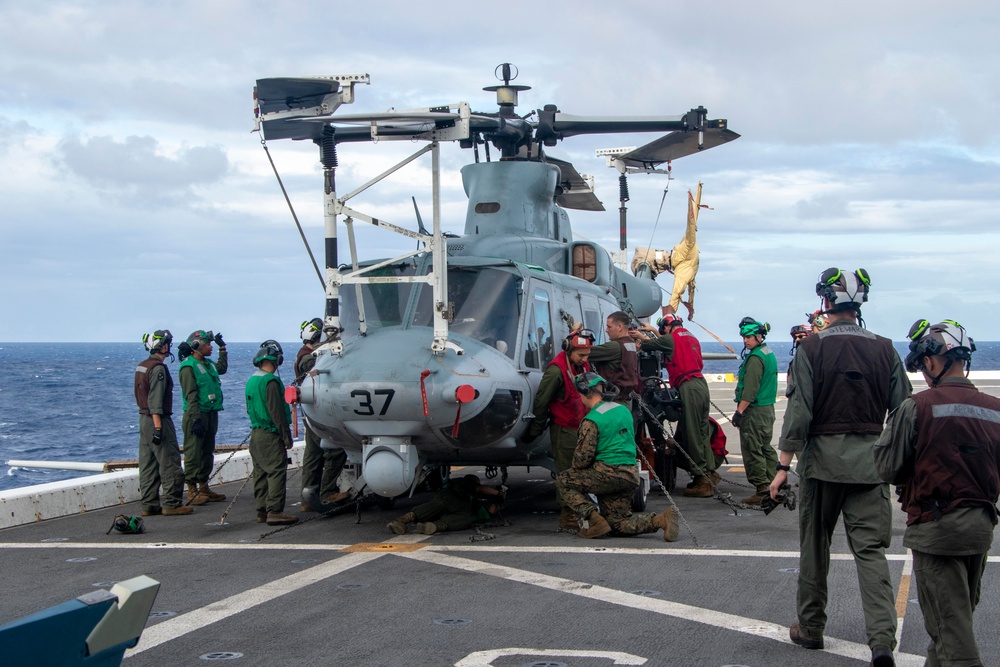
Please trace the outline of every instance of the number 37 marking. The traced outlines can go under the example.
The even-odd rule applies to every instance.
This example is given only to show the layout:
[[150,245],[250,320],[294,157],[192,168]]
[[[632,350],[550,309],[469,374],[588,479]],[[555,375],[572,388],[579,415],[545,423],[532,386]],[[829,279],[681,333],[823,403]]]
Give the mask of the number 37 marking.
[[[352,399],[358,398],[358,408],[353,410],[355,414],[363,416],[371,416],[375,415],[375,408],[372,402],[372,396],[370,392],[366,390],[353,390],[350,395]],[[384,396],[385,398],[378,415],[383,416],[386,414],[394,394],[394,389],[377,389],[373,392],[376,397]]]

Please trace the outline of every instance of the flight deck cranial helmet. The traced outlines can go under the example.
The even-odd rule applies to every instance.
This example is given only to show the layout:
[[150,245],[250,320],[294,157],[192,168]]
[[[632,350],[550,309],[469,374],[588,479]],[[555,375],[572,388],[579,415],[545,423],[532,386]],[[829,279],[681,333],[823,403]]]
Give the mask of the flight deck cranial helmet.
[[596,387],[599,385],[604,389],[600,392],[603,399],[607,401],[613,400],[618,392],[618,388],[614,385],[609,383],[601,376],[594,372],[586,372],[575,376],[574,381],[574,385],[577,391],[584,396],[589,396],[595,391],[597,391]]
[[657,324],[658,328],[661,335],[665,335],[671,326],[681,326],[683,322],[682,318],[674,314],[669,313],[658,319]]
[[836,312],[850,309],[859,312],[861,304],[867,301],[871,283],[870,277],[867,271],[863,269],[858,269],[850,274],[834,267],[821,272],[816,285],[816,294],[830,303],[830,312]]
[[920,319],[912,325],[908,334],[909,350],[904,362],[907,371],[914,372],[924,370],[923,358],[930,356],[944,355],[946,359],[946,366],[939,375],[932,379],[932,384],[935,385],[955,361],[965,362],[966,372],[971,368],[971,358],[976,349],[974,341],[960,324],[953,320],[944,320],[940,323],[931,325],[927,319]]
[[756,336],[763,340],[771,328],[769,324],[759,322],[750,317],[743,317],[739,324],[740,337],[747,337]]
[[319,341],[322,333],[323,321],[319,318],[314,318],[304,322],[300,325],[300,335],[303,342],[314,344]]
[[587,349],[591,348],[596,340],[596,336],[592,330],[586,329],[582,329],[571,333],[562,341],[562,348],[565,352],[569,352],[575,349]]
[[143,335],[142,340],[147,351],[154,352],[169,351],[172,341],[172,334],[168,329],[158,330],[151,333],[147,333]]
[[191,333],[188,337],[186,341],[192,350],[197,350],[204,344],[213,342],[214,338],[214,335],[212,331],[197,330]]
[[254,366],[260,368],[263,361],[268,360],[273,362],[276,367],[281,365],[283,361],[283,353],[280,344],[274,340],[270,339],[263,342],[254,356],[253,363]]

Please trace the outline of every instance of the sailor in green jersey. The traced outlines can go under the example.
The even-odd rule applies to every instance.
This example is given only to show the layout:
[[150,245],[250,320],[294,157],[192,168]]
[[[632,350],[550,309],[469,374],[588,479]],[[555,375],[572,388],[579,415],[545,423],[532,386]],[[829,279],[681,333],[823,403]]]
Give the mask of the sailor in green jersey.
[[741,320],[739,327],[744,346],[744,355],[739,371],[735,399],[737,407],[731,421],[740,433],[740,443],[747,479],[756,489],[756,493],[740,501],[749,505],[759,505],[769,491],[769,486],[776,473],[777,453],[771,445],[775,415],[774,407],[777,393],[777,360],[764,341],[771,325],[746,317]]
[[288,461],[286,451],[293,446],[290,429],[291,410],[284,400],[284,385],[275,372],[284,359],[280,344],[273,340],[263,341],[252,362],[259,369],[248,379],[245,390],[247,411],[252,425],[249,448],[253,464],[253,489],[258,522],[270,525],[285,525],[297,523],[298,517],[283,513],[286,497],[286,478]]
[[[220,376],[228,370],[228,357],[225,343],[221,333],[213,335],[211,331],[198,330],[189,335],[187,341],[178,347],[181,360],[178,376],[182,391],[184,414],[182,420],[184,467],[190,505],[198,505],[225,500],[225,494],[213,492],[208,483],[214,463],[214,452],[218,427],[218,414],[223,408],[223,399]],[[218,363],[211,360],[213,341],[219,348]]]
[[[678,514],[676,506],[658,514],[632,514],[631,502],[639,483],[632,416],[627,406],[610,400],[615,396],[605,391],[612,386],[596,373],[588,372],[577,376],[573,382],[589,412],[580,425],[578,443],[571,467],[557,475],[556,484],[566,505],[574,511],[582,526],[578,534],[581,538],[595,538],[605,535],[613,530],[622,535],[634,535],[664,530],[664,541],[675,541],[679,532]],[[594,494],[601,508],[596,507],[589,494]]]

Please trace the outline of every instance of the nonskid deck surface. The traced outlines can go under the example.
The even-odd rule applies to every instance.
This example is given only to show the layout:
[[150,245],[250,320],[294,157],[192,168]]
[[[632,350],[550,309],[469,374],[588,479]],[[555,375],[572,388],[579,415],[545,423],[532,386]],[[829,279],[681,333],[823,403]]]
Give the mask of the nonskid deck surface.
[[[275,529],[256,522],[250,485],[238,495],[224,526],[218,521],[241,485],[222,485],[228,501],[200,507],[187,517],[147,517],[145,535],[104,534],[116,513],[139,514],[138,503],[0,531],[0,545],[8,594],[0,608],[0,622],[5,622],[143,573],[163,582],[153,613],[137,649],[129,652],[124,665],[198,664],[267,665],[562,665],[581,667],[612,665],[863,665],[869,660],[855,569],[841,528],[835,533],[825,651],[807,651],[789,642],[786,627],[794,620],[798,545],[797,514],[780,507],[767,516],[758,511],[733,511],[716,499],[686,499],[679,494],[688,477],[681,471],[674,497],[686,522],[678,542],[666,543],[657,535],[587,541],[558,531],[553,479],[542,470],[511,469],[509,500],[503,514],[513,525],[481,529],[496,538],[473,542],[476,532],[394,536],[384,525],[430,495],[398,500],[392,511],[365,506],[361,512],[316,519],[260,538]],[[903,539],[903,514],[895,511],[890,565],[901,623],[898,665],[922,665],[927,642]],[[1000,645],[990,639],[1000,619],[1000,550],[993,548],[975,621],[985,664],[1000,664]],[[749,494],[738,453],[738,434],[727,424],[731,454],[719,489],[738,499]],[[713,402],[728,413],[732,406],[732,385],[711,385]],[[653,492],[647,510],[657,512],[670,506],[666,496]],[[296,472],[289,479],[290,501],[298,499],[299,479]],[[998,396],[1000,382],[981,382],[979,388]]]

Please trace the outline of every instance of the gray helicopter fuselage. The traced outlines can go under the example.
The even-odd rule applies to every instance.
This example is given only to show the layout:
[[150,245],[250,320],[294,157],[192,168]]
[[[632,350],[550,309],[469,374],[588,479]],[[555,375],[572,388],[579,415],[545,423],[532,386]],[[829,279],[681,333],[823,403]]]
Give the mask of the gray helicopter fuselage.
[[[546,436],[526,445],[520,438],[532,417],[533,398],[544,369],[556,354],[574,322],[580,322],[603,338],[605,317],[616,310],[631,309],[636,317],[650,316],[660,305],[660,289],[652,279],[632,276],[614,266],[607,251],[593,243],[573,241],[568,215],[555,201],[559,168],[542,162],[504,161],[468,165],[461,171],[469,201],[465,236],[448,238],[449,339],[463,350],[432,354],[432,293],[429,285],[397,279],[428,273],[432,258],[427,252],[374,270],[385,282],[345,287],[341,292],[342,352],[338,354],[320,348],[313,374],[301,384],[301,402],[306,419],[325,441],[345,448],[354,462],[362,462],[366,484],[379,495],[393,496],[407,491],[421,466],[471,464],[494,466],[537,465],[553,469]],[[358,295],[363,305],[364,328],[359,318]]]

